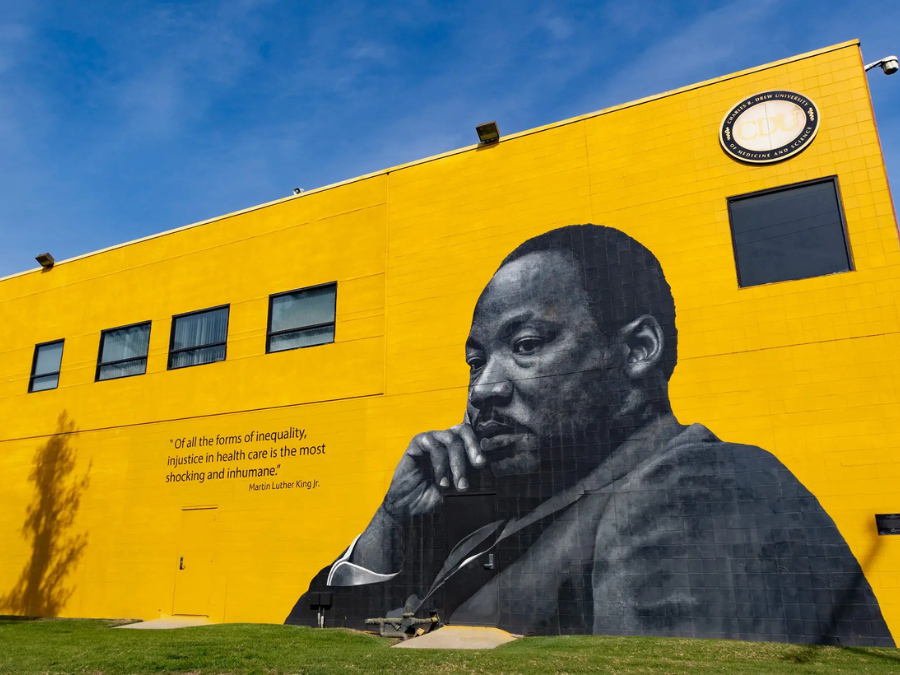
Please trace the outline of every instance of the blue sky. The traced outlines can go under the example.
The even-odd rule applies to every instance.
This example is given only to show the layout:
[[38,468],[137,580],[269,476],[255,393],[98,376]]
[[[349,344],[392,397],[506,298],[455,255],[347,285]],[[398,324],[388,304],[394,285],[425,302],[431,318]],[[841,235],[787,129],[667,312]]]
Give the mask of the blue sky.
[[[857,37],[867,61],[900,51],[900,4],[795,0],[720,2],[502,2],[480,1],[304,2],[257,0],[178,2],[43,2],[3,3],[0,18],[0,276],[35,267],[34,256],[48,249],[59,260],[289,195],[294,187],[313,188],[473,143],[475,124],[492,119],[508,134]],[[900,185],[900,74],[887,78],[879,71],[868,75],[891,180]]]

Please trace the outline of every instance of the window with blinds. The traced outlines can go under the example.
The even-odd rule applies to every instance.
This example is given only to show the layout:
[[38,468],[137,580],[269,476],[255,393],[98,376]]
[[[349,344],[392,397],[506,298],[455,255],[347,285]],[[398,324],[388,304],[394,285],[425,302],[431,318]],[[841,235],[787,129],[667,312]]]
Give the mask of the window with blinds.
[[836,176],[729,198],[728,204],[739,285],[745,287],[775,282],[809,278],[852,270],[851,261],[843,214],[840,202]]
[[151,326],[151,321],[128,326],[105,330],[101,334],[95,381],[115,379],[144,374],[146,370]]
[[58,387],[64,339],[51,342],[39,344],[35,346],[32,369],[28,389],[30,393],[54,389]]
[[267,353],[331,343],[335,340],[336,282],[328,284],[275,294],[270,297],[267,337]]
[[229,313],[229,305],[173,316],[171,333],[168,368],[173,369],[205,364],[225,360],[226,356],[227,337]]

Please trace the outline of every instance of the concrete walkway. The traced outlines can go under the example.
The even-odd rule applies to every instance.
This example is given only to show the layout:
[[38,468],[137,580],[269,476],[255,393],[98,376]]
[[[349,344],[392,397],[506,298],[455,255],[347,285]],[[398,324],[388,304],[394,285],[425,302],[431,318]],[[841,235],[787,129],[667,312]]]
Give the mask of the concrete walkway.
[[206,617],[188,616],[174,616],[119,626],[115,628],[129,629],[152,630],[163,630],[198,626],[211,625],[211,623]]
[[397,648],[444,649],[492,649],[502,644],[515,640],[516,638],[510,634],[497,628],[469,627],[465,626],[445,626],[427,634],[398,643],[393,646]]

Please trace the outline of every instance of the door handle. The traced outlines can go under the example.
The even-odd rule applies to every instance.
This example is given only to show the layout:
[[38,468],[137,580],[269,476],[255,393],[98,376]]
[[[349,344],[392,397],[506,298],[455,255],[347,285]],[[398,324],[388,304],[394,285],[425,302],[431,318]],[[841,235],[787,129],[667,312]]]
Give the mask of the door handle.
[[179,561],[179,570],[183,570],[185,569],[184,562],[184,557],[182,556]]
[[494,555],[495,554],[491,553],[488,556],[488,561],[483,565],[484,569],[489,570],[493,570],[495,566],[494,563]]

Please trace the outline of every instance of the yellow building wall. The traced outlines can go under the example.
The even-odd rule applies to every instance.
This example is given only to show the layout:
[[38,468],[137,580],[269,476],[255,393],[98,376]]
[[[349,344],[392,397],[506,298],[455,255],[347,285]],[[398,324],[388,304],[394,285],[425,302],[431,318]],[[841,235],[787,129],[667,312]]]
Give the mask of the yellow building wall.
[[[862,566],[895,638],[900,632],[900,541],[876,535],[873,513],[900,512],[896,486],[900,473],[900,253],[896,223],[858,45],[850,43],[505,139],[495,146],[461,151],[343,184],[0,282],[0,470],[6,493],[0,516],[0,603],[18,613],[151,618],[173,613],[183,508],[215,506],[217,513],[208,613],[213,621],[282,621],[317,571],[327,565],[364,529],[387,489],[393,469],[412,435],[462,422],[469,374],[462,353],[476,300],[502,259],[525,239],[562,225],[591,222],[618,228],[647,246],[660,259],[676,301],[680,351],[669,394],[681,423],[701,422],[724,440],[761,446],[779,458],[824,505]],[[726,199],[731,196],[837,174],[855,271],[849,273],[740,289],[737,284]],[[798,90],[816,102],[822,117],[817,138],[802,154],[779,164],[749,167],[725,156],[716,139],[723,115],[739,99],[766,89]],[[242,478],[166,484],[175,440],[293,428],[304,429],[309,443],[327,445],[322,455],[207,463],[207,469],[277,465],[279,481],[317,481],[316,488],[252,491]],[[268,294],[330,281],[338,282],[336,340],[332,345],[265,355]],[[227,361],[167,372],[165,368],[172,314],[229,303],[231,308]],[[147,375],[94,383],[100,330],[152,319]],[[26,394],[34,344],[66,338],[59,389]],[[50,546],[38,547],[27,517],[45,495],[57,493],[60,508]],[[72,457],[44,485],[36,477],[34,459]],[[282,444],[251,440],[241,450],[269,450]],[[194,449],[203,455],[234,449],[214,445]]]

